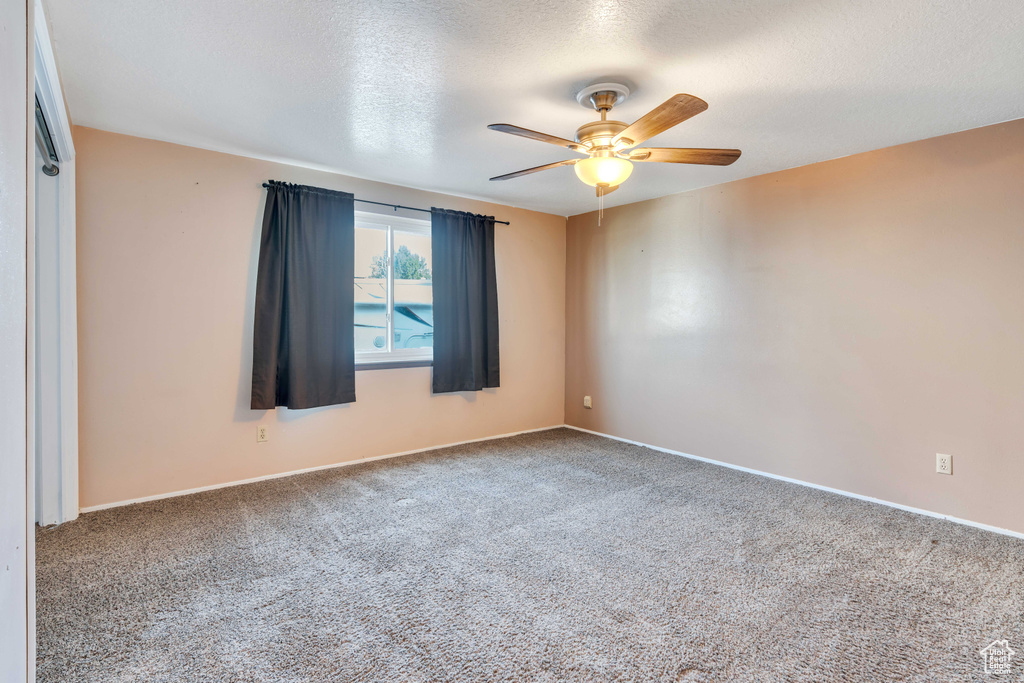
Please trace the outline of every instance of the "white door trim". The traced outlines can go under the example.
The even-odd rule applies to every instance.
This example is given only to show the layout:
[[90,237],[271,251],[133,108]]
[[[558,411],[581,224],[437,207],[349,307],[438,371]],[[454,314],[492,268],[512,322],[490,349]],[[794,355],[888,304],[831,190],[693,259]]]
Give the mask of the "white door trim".
[[70,123],[61,86],[55,57],[50,39],[46,17],[40,0],[34,0],[34,47],[36,64],[41,68],[35,68],[35,90],[40,102],[40,106],[52,127],[50,131],[59,157],[62,162],[73,160],[75,155]]
[[60,431],[60,513],[58,522],[65,522],[77,518],[79,511],[78,482],[78,388],[76,250],[76,163],[72,133],[44,11],[40,0],[33,0],[34,55],[36,67],[34,73],[35,94],[48,124],[59,160],[58,189],[58,287],[60,307],[59,320],[59,369],[60,395],[58,403]]

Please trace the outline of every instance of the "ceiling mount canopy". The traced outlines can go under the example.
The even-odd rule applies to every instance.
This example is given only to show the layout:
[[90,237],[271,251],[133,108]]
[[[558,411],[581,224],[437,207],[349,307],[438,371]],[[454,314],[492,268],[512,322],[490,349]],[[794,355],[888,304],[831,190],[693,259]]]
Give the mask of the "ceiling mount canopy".
[[[584,88],[577,93],[576,100],[582,106],[588,109],[600,109],[603,104],[598,104],[598,100],[605,103],[611,102],[605,106],[609,108],[623,103],[631,95],[628,86],[616,83],[598,83]],[[594,96],[599,97],[595,101]],[[609,101],[609,97],[614,98]]]
[[728,166],[741,156],[740,149],[670,148],[636,148],[643,142],[706,110],[709,106],[701,99],[689,94],[677,94],[632,124],[608,119],[610,110],[627,99],[631,90],[619,83],[598,83],[582,89],[575,97],[580,104],[599,113],[601,119],[583,124],[577,129],[573,141],[508,124],[491,124],[490,129],[557,145],[587,156],[583,159],[569,159],[494,177],[489,180],[505,180],[556,167],[572,165],[579,179],[596,189],[598,198],[613,191],[631,175],[633,162],[654,162]]

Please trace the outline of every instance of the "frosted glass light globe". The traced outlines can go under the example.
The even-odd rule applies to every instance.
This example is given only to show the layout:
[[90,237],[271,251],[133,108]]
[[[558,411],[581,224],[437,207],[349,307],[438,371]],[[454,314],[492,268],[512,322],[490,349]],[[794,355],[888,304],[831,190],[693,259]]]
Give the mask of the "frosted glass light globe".
[[577,162],[574,166],[575,173],[581,181],[591,186],[603,185],[614,186],[621,184],[630,176],[632,169],[632,163],[627,160],[615,157],[591,157]]

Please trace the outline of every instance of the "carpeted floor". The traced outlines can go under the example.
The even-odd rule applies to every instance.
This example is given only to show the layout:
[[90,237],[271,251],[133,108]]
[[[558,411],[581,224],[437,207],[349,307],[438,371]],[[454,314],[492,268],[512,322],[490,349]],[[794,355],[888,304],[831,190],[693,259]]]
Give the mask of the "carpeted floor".
[[[1013,681],[1024,679],[1024,541],[587,435],[560,429],[89,514],[37,536],[38,681],[90,681]],[[979,651],[998,637],[1019,652],[1010,676],[986,677]]]

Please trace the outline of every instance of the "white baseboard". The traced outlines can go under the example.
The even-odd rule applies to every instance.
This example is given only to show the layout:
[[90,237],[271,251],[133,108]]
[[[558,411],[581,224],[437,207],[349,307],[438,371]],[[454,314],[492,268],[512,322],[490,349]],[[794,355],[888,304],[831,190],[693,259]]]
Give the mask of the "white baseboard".
[[566,425],[559,424],[546,427],[537,428],[437,445],[406,451],[295,470],[224,483],[165,493],[81,508],[80,513],[84,513],[164,499],[280,478],[323,470],[350,466],[373,461],[387,459],[466,444],[505,438],[523,434],[562,428]]
[[80,512],[84,513],[175,497],[328,469],[350,466],[373,461],[387,459],[466,444],[494,440],[529,433],[552,430],[563,427],[618,441],[635,445],[661,452],[795,484],[934,518],[941,519],[991,532],[1024,540],[1024,533],[1014,531],[952,516],[871,497],[725,462],[686,453],[571,425],[564,424],[526,430],[444,444],[406,451],[284,472],[224,483],[211,485],[81,508]]
[[927,510],[921,509],[829,487],[720,461],[693,455],[579,427],[566,424],[567,428],[651,449],[657,451],[770,478],[836,494],[859,500],[878,504],[926,516],[945,520],[999,534],[1024,540],[1024,533],[1014,531]]

